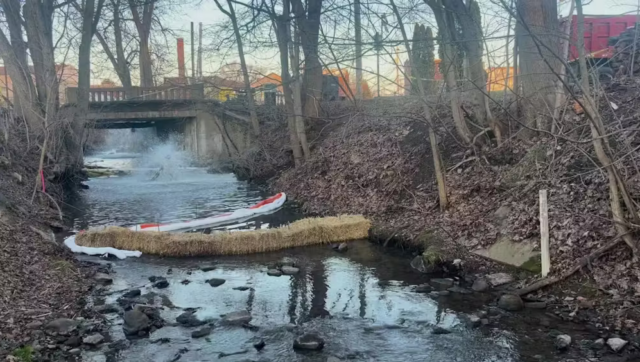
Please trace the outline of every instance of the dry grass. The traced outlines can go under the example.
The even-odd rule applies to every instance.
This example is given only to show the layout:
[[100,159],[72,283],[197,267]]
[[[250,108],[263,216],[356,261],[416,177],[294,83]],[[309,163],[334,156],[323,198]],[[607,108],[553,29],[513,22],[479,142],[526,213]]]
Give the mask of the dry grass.
[[182,257],[197,256],[231,255],[257,253],[266,252],[302,246],[333,243],[367,238],[370,226],[370,222],[361,215],[345,215],[336,217],[314,218],[303,219],[286,226],[274,229],[234,232],[218,232],[207,235],[198,233],[173,233],[149,231],[132,231],[128,229],[119,227],[110,227],[103,230],[86,232],[78,235],[76,241],[79,245],[91,247],[111,247],[127,250],[138,250],[144,253],[157,255]]

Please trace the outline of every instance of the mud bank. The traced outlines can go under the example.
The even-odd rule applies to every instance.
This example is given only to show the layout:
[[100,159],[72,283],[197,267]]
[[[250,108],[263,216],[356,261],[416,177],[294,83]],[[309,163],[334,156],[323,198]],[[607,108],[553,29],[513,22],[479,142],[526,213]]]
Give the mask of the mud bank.
[[41,152],[38,146],[36,137],[27,138],[23,132],[22,121],[17,125],[7,120],[7,137],[0,141],[0,361],[10,354],[21,357],[21,361],[41,360],[62,361],[70,360],[58,345],[50,322],[63,319],[92,318],[83,311],[85,299],[94,284],[93,277],[95,268],[87,264],[78,262],[66,248],[55,240],[54,233],[65,229],[61,209],[64,192],[70,192],[77,180],[72,166],[65,163],[53,152],[46,155],[43,168],[44,180],[35,186]]

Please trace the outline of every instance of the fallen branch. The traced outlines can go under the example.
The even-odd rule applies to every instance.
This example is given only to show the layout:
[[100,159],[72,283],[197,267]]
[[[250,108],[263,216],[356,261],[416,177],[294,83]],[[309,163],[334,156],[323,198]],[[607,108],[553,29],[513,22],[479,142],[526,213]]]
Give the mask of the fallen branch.
[[56,201],[54,200],[52,196],[45,192],[41,191],[40,192],[48,197],[52,202],[57,209],[58,211],[59,218],[62,222],[63,218],[63,215],[60,207]]
[[563,280],[569,277],[592,261],[619,244],[622,239],[621,237],[617,237],[588,255],[580,259],[580,261],[572,268],[563,274],[557,277],[544,278],[516,291],[515,294],[520,296],[528,294]]

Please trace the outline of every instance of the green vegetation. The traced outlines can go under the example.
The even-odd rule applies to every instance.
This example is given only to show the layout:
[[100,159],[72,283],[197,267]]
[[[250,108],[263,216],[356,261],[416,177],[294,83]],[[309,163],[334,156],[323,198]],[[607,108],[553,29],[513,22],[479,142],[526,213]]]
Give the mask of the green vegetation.
[[23,347],[16,349],[13,353],[14,356],[21,362],[31,362],[35,359],[33,359],[34,350],[32,346],[23,346]]

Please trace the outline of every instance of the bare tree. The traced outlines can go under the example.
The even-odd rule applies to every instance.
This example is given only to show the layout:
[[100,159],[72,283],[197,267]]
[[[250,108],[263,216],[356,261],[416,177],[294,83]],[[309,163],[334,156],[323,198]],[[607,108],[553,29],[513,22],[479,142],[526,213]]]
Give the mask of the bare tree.
[[[137,0],[128,0],[131,14],[139,36],[139,55],[140,77],[140,85],[144,87],[150,87],[154,86],[151,54],[149,42],[156,0],[145,0],[141,3],[137,2]],[[140,8],[142,11],[142,15],[140,15]]]
[[106,28],[113,28],[113,43],[109,42],[106,34],[108,29],[104,29],[103,32],[96,32],[96,36],[100,42],[105,53],[112,65],[123,87],[128,90],[132,87],[132,83],[130,69],[130,57],[125,56],[125,44],[123,38],[123,32],[121,0],[111,0],[112,16],[112,20]]
[[[428,126],[429,141],[431,149],[438,190],[440,208],[443,212],[448,207],[448,200],[446,188],[446,184],[441,157],[437,142],[437,138],[434,130],[431,112],[428,105],[425,92],[424,83],[420,79],[416,82],[418,87],[420,96],[423,104],[423,108],[424,116]],[[390,0],[390,4],[397,19],[402,36],[411,64],[418,64],[417,59],[415,59],[405,30],[402,18],[398,9],[393,0]]]
[[431,7],[437,22],[440,43],[439,44],[441,54],[442,54],[440,67],[444,74],[445,81],[449,94],[452,113],[456,130],[458,134],[466,144],[471,144],[473,136],[467,125],[462,112],[460,94],[457,81],[457,66],[459,53],[454,49],[455,39],[455,23],[452,15],[445,9],[441,0],[424,0],[427,5]]
[[289,69],[289,50],[288,52],[291,25],[290,20],[290,5],[288,0],[284,0],[282,6],[282,14],[277,14],[274,8],[268,10],[271,17],[276,34],[280,55],[281,75],[285,107],[287,111],[287,121],[291,146],[293,154],[295,167],[299,167],[302,163],[302,151],[296,128],[296,116],[294,106],[293,93],[291,88],[292,81]]
[[301,0],[292,0],[292,11],[295,17],[304,56],[304,65],[303,88],[302,92],[304,97],[304,114],[307,119],[318,117],[320,109],[319,104],[322,94],[322,65],[319,58],[318,47],[320,20],[323,0],[308,0],[305,7]]
[[[524,104],[524,114],[528,127],[543,130],[550,130],[549,114],[555,105],[556,73],[560,72],[559,25],[557,11],[557,0],[518,0],[517,5],[518,20],[516,28],[516,33],[520,63],[519,82],[522,87]],[[525,132],[526,136],[531,132]]]
[[260,132],[260,126],[258,120],[250,81],[245,58],[242,40],[235,11],[233,7],[232,0],[227,0],[228,10],[227,10],[220,4],[218,0],[214,0],[217,6],[230,20],[232,24],[236,40],[237,47],[242,69],[245,91],[250,114],[250,119],[254,136],[259,136]]
[[81,6],[77,1],[73,4],[82,15],[81,40],[79,49],[78,72],[78,94],[77,105],[82,113],[87,113],[89,105],[89,96],[91,69],[91,46],[93,37],[96,32],[98,23],[100,19],[105,0],[98,0],[97,5],[95,0],[85,0]]

